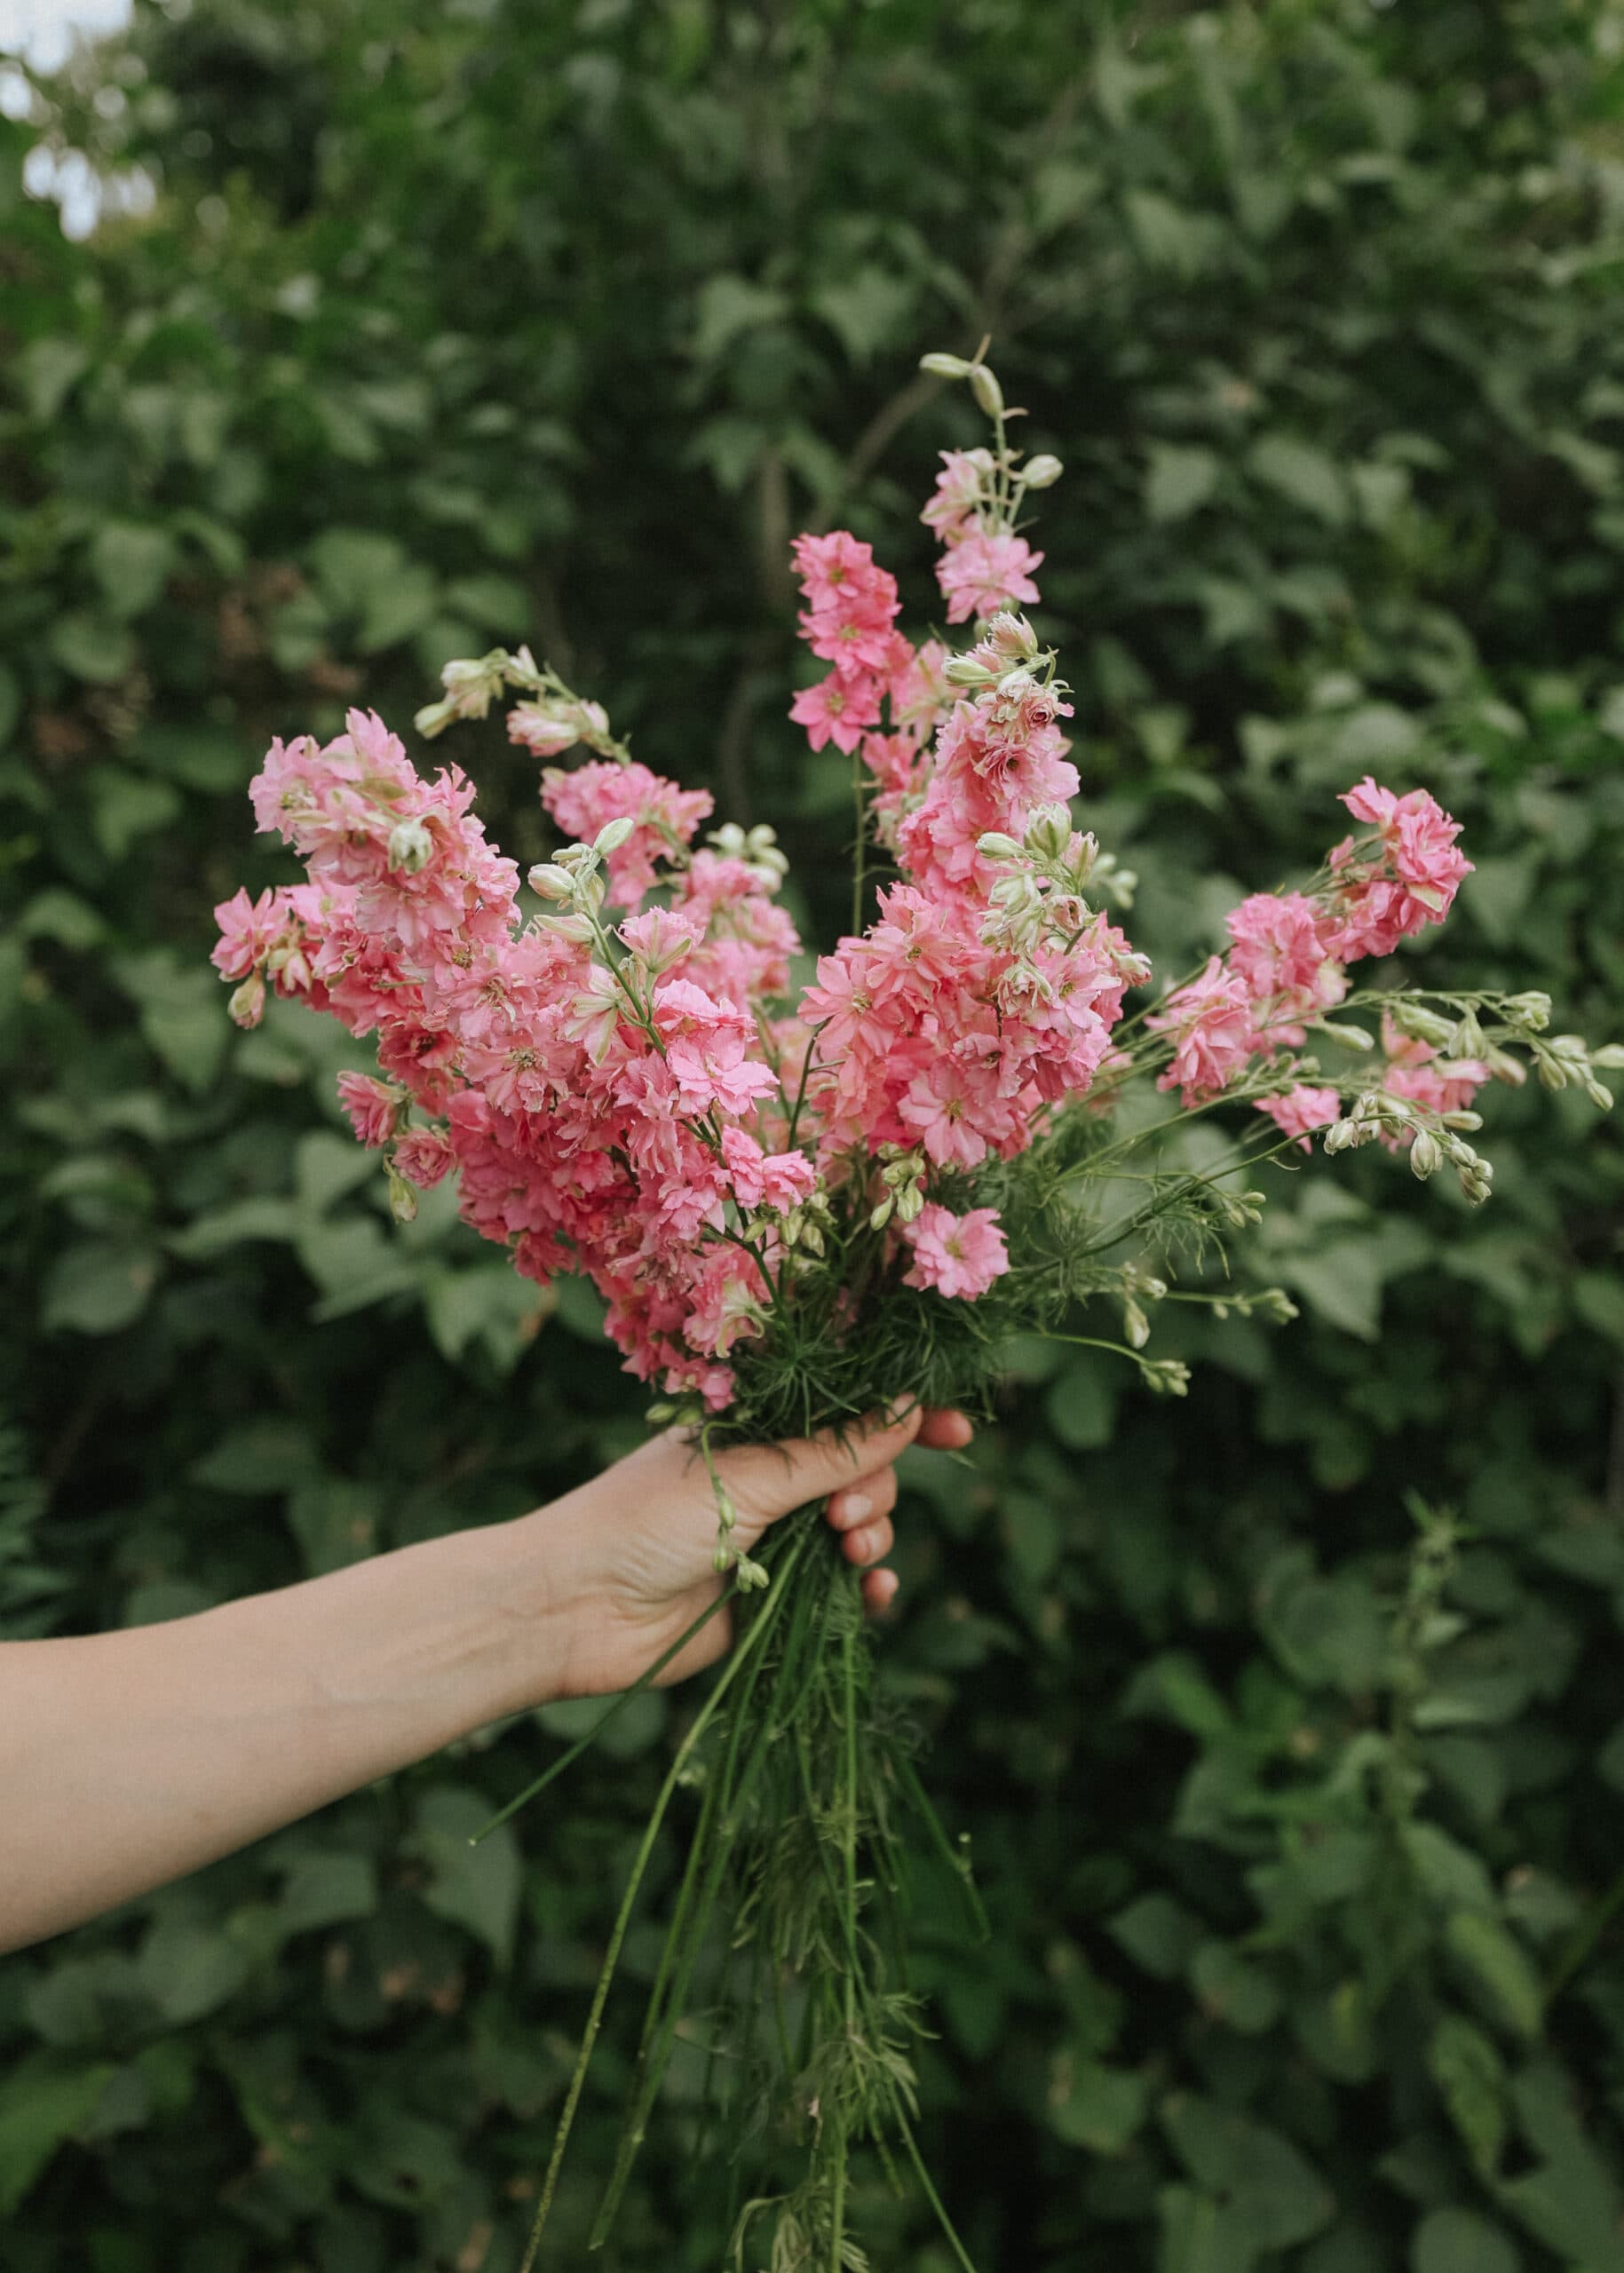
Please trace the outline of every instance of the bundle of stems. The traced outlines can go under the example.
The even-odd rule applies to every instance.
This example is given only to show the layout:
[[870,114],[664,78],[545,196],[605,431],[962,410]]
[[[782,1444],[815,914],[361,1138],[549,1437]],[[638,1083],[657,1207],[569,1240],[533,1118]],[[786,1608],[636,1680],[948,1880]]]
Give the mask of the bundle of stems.
[[[759,1550],[770,1583],[747,1591],[733,1584],[637,1685],[645,1688],[708,1619],[731,1605],[739,1621],[737,1643],[678,1745],[649,1818],[607,1945],[553,2145],[521,2273],[535,2267],[552,2209],[560,2170],[629,1927],[668,1814],[680,1789],[697,1788],[699,1810],[638,2046],[618,2152],[590,2234],[593,2249],[607,2239],[708,1958],[719,1959],[723,1988],[706,1987],[711,2022],[704,2099],[733,2143],[733,2261],[741,2268],[754,2228],[772,2217],[772,2273],[837,2273],[866,2264],[848,2218],[852,2158],[868,2145],[892,2182],[909,2166],[961,2266],[971,2266],[917,2148],[913,2050],[923,2020],[907,1984],[908,1845],[931,1852],[957,1892],[967,1935],[985,1939],[987,1923],[963,1848],[954,1845],[925,1794],[913,1761],[917,1735],[877,1689],[858,1579],[814,1505],[777,1527]],[[804,2167],[791,2190],[745,2196],[744,2152],[753,2145],[765,2175],[779,2142],[794,2142]],[[495,1819],[504,1820],[565,1769],[636,1691],[616,1699],[593,1730]]]

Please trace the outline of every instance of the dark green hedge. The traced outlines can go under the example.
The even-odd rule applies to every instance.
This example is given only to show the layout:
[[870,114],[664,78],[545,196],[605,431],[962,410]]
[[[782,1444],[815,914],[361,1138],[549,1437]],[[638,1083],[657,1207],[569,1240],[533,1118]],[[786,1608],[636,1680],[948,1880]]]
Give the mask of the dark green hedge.
[[[237,1037],[206,961],[212,900],[286,871],[251,840],[244,787],[270,732],[329,728],[356,693],[402,724],[447,655],[527,636],[667,766],[789,841],[807,921],[833,926],[847,788],[782,718],[796,659],[786,540],[803,523],[849,519],[899,571],[915,621],[931,604],[917,500],[965,409],[913,373],[919,351],[995,334],[998,368],[1069,473],[1047,502],[1044,622],[1074,680],[1088,820],[1145,877],[1135,935],[1170,967],[1216,938],[1224,905],[1321,850],[1349,780],[1426,781],[1464,820],[1477,871],[1430,965],[1473,984],[1539,985],[1598,1040],[1624,995],[1624,22],[1613,0],[1301,0],[1108,9],[991,0],[459,0],[158,6],[39,98],[52,137],[157,182],[156,210],[71,246],[20,178],[40,125],[0,121],[0,874],[4,874],[0,1598],[12,1635],[159,1618],[536,1501],[638,1439],[637,1404],[577,1299],[547,1310],[434,1203],[399,1234],[331,1097],[343,1041],[292,1013]],[[1305,1314],[1288,1330],[1164,1325],[1161,1347],[1203,1361],[1186,1406],[1151,1405],[1085,1352],[1016,1351],[1004,1414],[966,1470],[920,1462],[898,1558],[908,1584],[885,1662],[931,1736],[931,1786],[974,1841],[996,1937],[972,1954],[925,1907],[919,1938],[942,2024],[924,2071],[929,2150],[982,2267],[1058,2273],[1619,2273],[1624,2267],[1624,1763],[1621,1149],[1582,1100],[1495,1092],[1496,1199],[1480,1216],[1365,1156],[1281,1182],[1242,1273],[1290,1287]],[[686,1700],[632,1710],[603,1760],[471,1858],[460,1837],[579,1723],[560,1709],[469,1744],[109,1921],[0,1965],[0,2258],[10,2273],[508,2273],[639,1813]],[[716,2268],[719,2186],[694,2182],[680,2071],[610,2267]],[[507,849],[545,849],[529,775],[493,731],[463,745]],[[614,2122],[619,2037],[595,2078],[564,2211],[570,2254]],[[941,2273],[927,2221],[875,2195],[875,2266]]]

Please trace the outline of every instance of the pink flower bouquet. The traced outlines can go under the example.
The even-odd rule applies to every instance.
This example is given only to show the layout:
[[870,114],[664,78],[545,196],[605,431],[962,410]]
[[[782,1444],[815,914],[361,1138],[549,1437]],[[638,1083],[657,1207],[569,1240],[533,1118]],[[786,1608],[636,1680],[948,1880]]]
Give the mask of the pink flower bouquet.
[[[257,821],[295,848],[308,881],[221,906],[216,962],[250,1026],[273,988],[377,1037],[377,1075],[341,1077],[357,1137],[381,1152],[398,1215],[451,1174],[463,1219],[535,1281],[582,1273],[606,1303],[606,1331],[705,1462],[728,1439],[771,1440],[848,1423],[899,1398],[976,1404],[995,1380],[1010,1334],[1049,1334],[1116,1351],[1157,1392],[1181,1393],[1186,1369],[1148,1346],[1178,1251],[1211,1247],[1256,1217],[1253,1172],[1279,1154],[1382,1143],[1425,1178],[1448,1167],[1474,1203],[1491,1191],[1472,1100],[1490,1079],[1579,1084],[1606,1106],[1598,1070],[1622,1057],[1547,1034],[1545,997],[1427,993],[1351,975],[1445,915],[1470,866],[1433,797],[1362,781],[1342,798],[1355,825],[1301,889],[1248,898],[1231,913],[1227,950],[1161,993],[1113,915],[1130,905],[1133,879],[1073,825],[1065,682],[1029,619],[1043,557],[1019,531],[1023,507],[1061,468],[1011,448],[999,384],[985,362],[931,356],[928,367],[969,383],[993,426],[991,447],[949,454],[923,517],[942,545],[937,576],[959,647],[900,632],[897,583],[847,532],[798,538],[803,635],[828,670],[792,704],[812,744],[851,755],[858,827],[852,925],[796,994],[789,976],[800,942],[779,896],[787,865],[771,828],[702,830],[712,804],[633,761],[600,709],[521,650],[453,663],[416,728],[431,737],[511,691],[510,738],[546,761],[584,749],[574,771],[547,764],[540,795],[564,843],[527,880],[488,843],[456,766],[426,780],[378,717],[355,710],[338,739],[273,743],[252,789]],[[852,2155],[906,2159],[940,2212],[912,2130],[916,2005],[907,1991],[907,1825],[978,1917],[966,1865],[929,1810],[896,1710],[877,1709],[856,1581],[809,1512],[744,1556],[718,1483],[717,1567],[740,1609],[739,1642],[683,1739],[642,1854],[684,1779],[702,1794],[596,2237],[605,2234],[701,1969],[717,2073],[753,2092],[770,2071],[769,2119],[752,2133],[764,2174],[798,2145],[798,2174],[741,2206],[738,2262],[772,2225],[773,2267],[860,2265],[847,2207]],[[1232,1116],[1232,1145],[1216,1168],[1192,1168],[1175,1147],[1180,1124],[1218,1109]],[[622,1911],[542,2199],[538,2239],[642,1863]],[[1285,1295],[1224,1288],[1189,1298],[1283,1320]],[[1080,1304],[1111,1303],[1121,1334],[1077,1332]]]

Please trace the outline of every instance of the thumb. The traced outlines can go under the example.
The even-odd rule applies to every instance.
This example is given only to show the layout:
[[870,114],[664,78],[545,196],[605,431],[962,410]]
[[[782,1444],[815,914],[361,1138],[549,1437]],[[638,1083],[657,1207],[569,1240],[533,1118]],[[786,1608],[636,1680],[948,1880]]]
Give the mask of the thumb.
[[786,1514],[886,1469],[916,1437],[923,1418],[923,1406],[915,1399],[891,1407],[891,1414],[875,1414],[841,1431],[827,1430],[809,1438],[788,1440],[778,1445],[733,1448],[718,1455],[716,1467],[752,1538]]

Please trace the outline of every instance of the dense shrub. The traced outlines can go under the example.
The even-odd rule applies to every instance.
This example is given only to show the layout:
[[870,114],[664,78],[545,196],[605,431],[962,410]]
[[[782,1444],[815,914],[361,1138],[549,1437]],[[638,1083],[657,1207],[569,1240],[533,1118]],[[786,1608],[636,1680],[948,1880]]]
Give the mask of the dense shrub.
[[[270,732],[331,727],[357,693],[401,724],[448,655],[523,636],[605,701],[646,758],[716,785],[724,811],[780,824],[811,921],[831,925],[848,788],[782,719],[795,656],[786,540],[804,522],[850,519],[930,606],[915,499],[965,413],[913,371],[918,352],[995,334],[999,367],[1069,474],[1048,502],[1045,629],[1071,664],[1089,822],[1145,878],[1136,934],[1170,969],[1208,944],[1225,903],[1319,850],[1347,780],[1428,781],[1463,819],[1477,869],[1432,963],[1469,983],[1541,985],[1598,1038],[1623,993],[1624,21],[1612,0],[1329,0],[1086,11],[984,0],[788,1],[198,4],[154,8],[38,97],[47,136],[156,182],[156,210],[71,245],[20,177],[42,124],[3,120],[0,722],[5,1327],[0,1337],[0,1588],[9,1635],[161,1619],[543,1498],[638,1437],[638,1404],[573,1290],[549,1307],[433,1204],[400,1233],[333,1105],[344,1041],[294,1013],[237,1037],[206,961],[212,900],[284,871],[250,843],[244,786]],[[1497,1198],[1477,1216],[1366,1159],[1284,1181],[1240,1274],[1287,1284],[1305,1315],[1285,1333],[1164,1322],[1161,1347],[1204,1361],[1186,1406],[1150,1405],[1089,1352],[1016,1350],[1003,1415],[965,1469],[917,1465],[890,1673],[931,1735],[931,1784],[975,1843],[996,1938],[967,1952],[921,1890],[921,1968],[943,2026],[926,2063],[927,2126],[952,2207],[987,2269],[1618,2273],[1621,2238],[1624,1454],[1619,1144],[1581,1101],[1502,1093],[1491,1109]],[[393,2266],[511,2273],[587,1982],[680,1696],[629,1712],[605,1761],[476,1857],[460,1834],[530,1775],[575,1711],[527,1717],[0,1970],[0,2198],[7,2273],[376,2273]],[[723,2255],[725,2183],[693,2183],[680,2076],[611,2265],[711,2268]],[[505,846],[545,849],[529,777],[494,733],[465,745]],[[875,2203],[880,2265],[945,2264],[914,2206]],[[573,2215],[617,2113],[608,2059],[578,2142]]]

